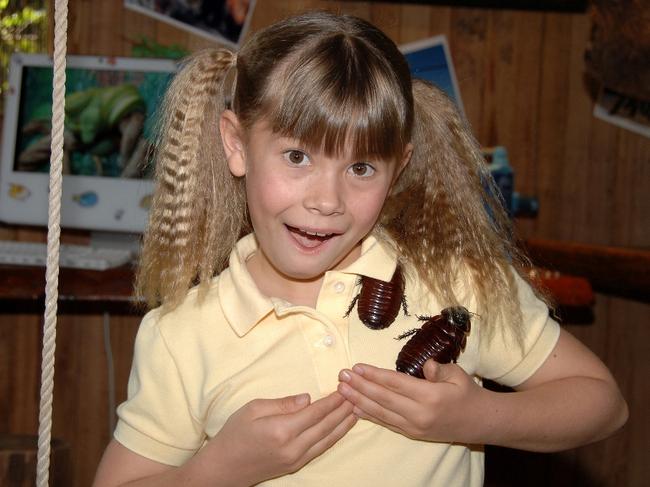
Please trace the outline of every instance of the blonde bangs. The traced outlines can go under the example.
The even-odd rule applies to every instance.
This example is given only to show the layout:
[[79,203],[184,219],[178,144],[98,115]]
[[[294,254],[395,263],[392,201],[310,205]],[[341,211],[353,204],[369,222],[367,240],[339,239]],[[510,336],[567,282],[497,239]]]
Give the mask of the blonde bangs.
[[[351,156],[358,160],[378,158],[389,161],[400,159],[411,137],[412,125],[412,113],[404,97],[395,96],[396,92],[405,91],[402,80],[396,77],[393,68],[386,64],[384,59],[376,55],[362,43],[340,34],[320,41],[288,58],[265,88],[260,105],[261,115],[269,124],[274,132],[299,140],[308,148],[320,150],[329,156],[342,155],[351,149]],[[407,94],[411,94],[409,79]]]

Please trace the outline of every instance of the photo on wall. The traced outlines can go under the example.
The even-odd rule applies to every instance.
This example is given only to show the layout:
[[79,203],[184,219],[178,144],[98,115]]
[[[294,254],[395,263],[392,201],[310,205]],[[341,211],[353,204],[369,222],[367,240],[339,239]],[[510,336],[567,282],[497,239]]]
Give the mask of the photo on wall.
[[607,88],[603,88],[594,107],[593,114],[596,118],[600,119],[625,129],[650,138],[650,102],[634,98]]
[[230,47],[238,47],[246,34],[255,5],[255,0],[197,0],[193,1],[183,0],[124,0],[125,7],[203,37],[209,38]]
[[428,81],[440,88],[455,102],[460,112],[465,115],[464,108],[454,68],[446,38],[444,34],[400,46],[400,50],[405,56],[410,66],[412,77]]

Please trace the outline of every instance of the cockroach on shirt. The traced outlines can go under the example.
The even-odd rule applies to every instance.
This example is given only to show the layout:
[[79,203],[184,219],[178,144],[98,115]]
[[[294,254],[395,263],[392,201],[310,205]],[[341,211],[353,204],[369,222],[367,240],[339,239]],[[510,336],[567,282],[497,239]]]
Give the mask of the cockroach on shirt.
[[398,265],[390,281],[388,282],[365,276],[361,276],[361,290],[351,303],[344,317],[348,317],[356,303],[360,321],[369,328],[375,330],[384,329],[391,325],[402,307],[408,317],[408,310],[404,294],[405,282],[400,266]]
[[411,336],[398,355],[396,363],[396,370],[420,378],[424,378],[423,369],[424,364],[428,359],[432,359],[439,363],[445,363],[456,362],[461,352],[465,348],[467,336],[471,330],[470,312],[462,306],[444,308],[440,314],[433,317],[424,317],[418,316],[418,320],[425,321],[421,328],[408,331],[395,338],[401,340]]

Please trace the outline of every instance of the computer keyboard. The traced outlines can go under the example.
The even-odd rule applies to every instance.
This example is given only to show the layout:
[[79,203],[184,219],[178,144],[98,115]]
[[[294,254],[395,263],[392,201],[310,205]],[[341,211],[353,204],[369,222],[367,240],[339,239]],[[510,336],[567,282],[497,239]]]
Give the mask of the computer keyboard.
[[[61,244],[60,249],[60,267],[83,269],[102,270],[120,266],[132,260],[134,256],[133,250],[79,245]],[[47,245],[43,243],[39,243],[16,241],[0,241],[0,264],[5,264],[31,266],[45,266],[47,261],[46,253]]]

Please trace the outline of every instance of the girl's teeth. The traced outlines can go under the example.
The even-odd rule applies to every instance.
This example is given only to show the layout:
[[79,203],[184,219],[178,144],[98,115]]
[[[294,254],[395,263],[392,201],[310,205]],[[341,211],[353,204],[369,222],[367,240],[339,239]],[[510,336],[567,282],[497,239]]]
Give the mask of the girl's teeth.
[[309,235],[321,237],[325,237],[331,235],[331,234],[324,233],[312,232],[304,230],[301,230],[305,233]]

